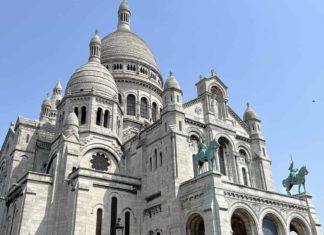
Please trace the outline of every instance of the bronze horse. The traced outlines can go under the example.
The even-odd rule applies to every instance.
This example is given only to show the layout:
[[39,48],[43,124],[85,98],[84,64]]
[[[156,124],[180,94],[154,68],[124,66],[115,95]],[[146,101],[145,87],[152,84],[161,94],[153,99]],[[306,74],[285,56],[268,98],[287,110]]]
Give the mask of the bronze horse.
[[305,185],[306,179],[305,181],[305,176],[309,173],[306,167],[307,166],[303,166],[298,172],[295,176],[289,176],[287,179],[283,180],[282,184],[286,189],[288,195],[291,195],[290,191],[294,185],[298,185],[299,186],[298,189],[299,194],[301,193],[300,190],[301,185],[303,185],[304,191],[305,193],[306,191]]
[[202,167],[205,162],[208,162],[208,169],[209,171],[216,170],[215,153],[216,151],[219,147],[220,146],[217,140],[215,139],[213,139],[210,143],[208,147],[203,143],[205,142],[200,141],[199,151],[198,153],[193,155],[194,175],[195,177],[201,174],[201,169]]

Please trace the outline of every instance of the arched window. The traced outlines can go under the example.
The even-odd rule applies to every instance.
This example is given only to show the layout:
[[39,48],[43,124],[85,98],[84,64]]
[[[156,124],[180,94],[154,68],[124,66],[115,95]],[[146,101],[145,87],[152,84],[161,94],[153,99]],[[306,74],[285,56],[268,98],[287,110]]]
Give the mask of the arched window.
[[147,99],[143,97],[142,99],[141,97],[141,102],[140,111],[141,117],[146,118],[147,120],[148,116],[148,103]]
[[127,96],[127,115],[130,115],[135,116],[136,106],[136,100],[134,95],[131,94]]
[[116,226],[117,218],[117,202],[118,202],[116,197],[112,197],[111,206],[111,221],[110,234],[112,235],[116,235],[115,224]]
[[102,227],[102,217],[103,213],[102,209],[98,209],[97,212],[96,228],[96,235],[101,235]]
[[104,127],[108,128],[109,124],[109,121],[110,115],[108,110],[106,110],[104,114]]
[[244,168],[242,168],[242,173],[243,181],[244,185],[248,186],[248,183],[246,169]]
[[86,108],[84,105],[81,109],[81,125],[85,124],[86,122]]
[[78,107],[75,107],[74,110],[74,112],[78,118],[79,115],[79,111]]
[[153,101],[152,108],[152,119],[154,123],[157,119],[157,104],[154,102]]
[[96,121],[96,125],[99,125],[100,127],[101,123],[101,118],[103,110],[100,108],[98,108],[97,112]]
[[220,142],[220,146],[218,150],[218,154],[220,167],[220,172],[224,175],[226,175],[225,158],[225,151],[224,144],[223,146]]
[[125,235],[130,235],[130,212],[127,211],[125,214]]

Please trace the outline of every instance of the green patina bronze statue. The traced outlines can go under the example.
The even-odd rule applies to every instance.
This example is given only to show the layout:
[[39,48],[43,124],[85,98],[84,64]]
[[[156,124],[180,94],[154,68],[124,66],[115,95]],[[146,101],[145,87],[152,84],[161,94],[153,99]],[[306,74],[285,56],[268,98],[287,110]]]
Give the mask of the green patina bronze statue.
[[199,148],[198,153],[193,155],[194,174],[194,178],[195,177],[202,173],[201,172],[202,167],[205,162],[208,162],[208,169],[209,171],[216,170],[215,152],[216,152],[220,145],[219,144],[217,140],[215,139],[212,140],[208,147],[207,146],[204,140],[200,138],[199,141]]
[[306,189],[305,185],[306,179],[305,181],[305,176],[309,173],[306,167],[306,166],[301,167],[300,171],[296,168],[294,168],[294,163],[292,159],[289,169],[290,173],[288,178],[284,180],[283,181],[282,183],[283,185],[286,189],[288,195],[291,195],[290,191],[294,185],[298,185],[299,186],[298,189],[299,194],[301,193],[300,190],[301,185],[303,185],[304,191],[306,194]]

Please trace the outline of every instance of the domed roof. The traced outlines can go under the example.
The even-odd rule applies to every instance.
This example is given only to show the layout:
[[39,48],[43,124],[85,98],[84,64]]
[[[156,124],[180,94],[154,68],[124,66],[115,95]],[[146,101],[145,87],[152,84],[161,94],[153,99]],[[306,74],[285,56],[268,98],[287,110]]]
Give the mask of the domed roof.
[[248,102],[246,110],[244,114],[243,119],[245,121],[252,120],[254,119],[259,120],[259,119],[256,113],[252,107],[251,107],[249,103]]
[[66,125],[64,126],[79,126],[79,123],[78,118],[74,112],[71,112],[66,119],[64,124]]
[[157,69],[157,64],[153,54],[151,50],[144,40],[143,40],[138,36],[130,31],[118,30],[108,35],[102,39],[102,47],[101,62],[105,62],[109,60],[123,59],[138,60],[145,63],[145,62]]
[[117,86],[113,77],[107,69],[103,65],[95,61],[91,61],[77,69],[69,81],[66,88],[66,94],[71,94],[82,91],[87,90],[93,90],[107,96],[112,97],[116,96],[117,98],[118,93]]
[[44,99],[44,100],[42,104],[42,106],[51,106],[51,102],[48,96]]
[[90,42],[90,45],[92,43],[96,43],[101,44],[101,40],[98,34],[98,31],[96,30],[95,34],[92,38]]
[[171,71],[169,77],[166,81],[164,85],[164,90],[168,89],[173,88],[180,90],[181,90],[181,89],[178,82],[175,78],[172,72]]
[[129,6],[128,5],[126,1],[124,1],[120,4],[119,8],[119,12],[122,11],[126,10],[130,12]]

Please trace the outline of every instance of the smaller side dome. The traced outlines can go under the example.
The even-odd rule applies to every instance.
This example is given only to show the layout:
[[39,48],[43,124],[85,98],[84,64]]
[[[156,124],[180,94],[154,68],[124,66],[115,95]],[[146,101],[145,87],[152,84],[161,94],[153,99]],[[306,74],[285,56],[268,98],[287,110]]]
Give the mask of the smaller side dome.
[[244,114],[243,118],[244,122],[248,121],[249,120],[259,120],[259,118],[254,110],[250,105],[251,104],[247,103],[247,107]]
[[164,85],[164,90],[170,89],[174,88],[172,89],[176,89],[181,90],[181,89],[178,82],[172,72],[170,72],[169,76]]
[[47,95],[42,104],[42,106],[46,107],[45,106],[51,107],[51,102],[48,95]]
[[97,31],[96,29],[95,34],[91,39],[90,43],[90,47],[92,43],[93,44],[96,43],[101,45],[101,38],[100,38],[98,30]]
[[73,126],[78,127],[79,125],[79,123],[78,118],[74,112],[71,112],[66,119],[64,125],[66,127]]

